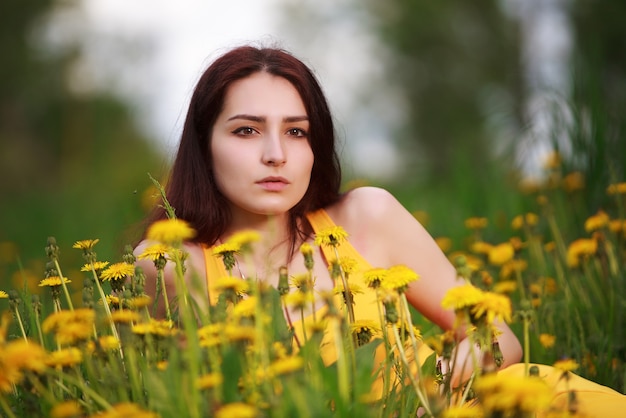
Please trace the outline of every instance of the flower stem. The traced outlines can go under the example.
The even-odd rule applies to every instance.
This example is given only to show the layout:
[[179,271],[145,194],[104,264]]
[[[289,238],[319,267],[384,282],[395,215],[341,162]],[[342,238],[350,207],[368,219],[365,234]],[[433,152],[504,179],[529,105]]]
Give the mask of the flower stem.
[[62,273],[61,268],[58,262],[58,260],[55,256],[54,261],[55,267],[58,273],[64,293],[65,296],[69,307],[72,312],[74,310],[70,295]]
[[6,414],[7,418],[17,418],[15,414],[13,414],[13,413],[2,393],[0,393],[0,405],[2,409]]
[[[403,346],[400,337],[397,327],[392,327],[394,333],[395,341],[398,352],[402,361],[407,369],[408,373],[407,374],[418,398],[427,415],[433,416],[432,415],[429,404],[420,387],[415,377],[411,371],[410,364],[408,360]],[[418,367],[419,370],[419,364]]]

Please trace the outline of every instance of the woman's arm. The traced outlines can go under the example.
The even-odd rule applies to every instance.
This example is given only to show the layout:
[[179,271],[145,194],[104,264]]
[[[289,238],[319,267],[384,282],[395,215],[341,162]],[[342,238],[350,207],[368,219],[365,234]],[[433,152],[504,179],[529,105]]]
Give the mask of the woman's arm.
[[[347,222],[349,228],[348,233],[354,236],[353,244],[374,267],[388,267],[399,264],[404,264],[419,274],[420,278],[409,286],[406,295],[409,302],[427,318],[446,331],[454,327],[455,315],[453,311],[445,309],[441,306],[441,301],[449,289],[465,283],[457,277],[456,270],[428,232],[423,227],[389,192],[379,188],[365,187],[350,191],[345,199],[341,222]],[[503,367],[518,362],[522,354],[521,346],[517,338],[505,323],[498,323],[497,327],[503,333],[497,337],[504,359]],[[456,331],[458,340],[464,340],[459,345],[458,352],[459,360],[463,361],[470,351],[464,328]]]

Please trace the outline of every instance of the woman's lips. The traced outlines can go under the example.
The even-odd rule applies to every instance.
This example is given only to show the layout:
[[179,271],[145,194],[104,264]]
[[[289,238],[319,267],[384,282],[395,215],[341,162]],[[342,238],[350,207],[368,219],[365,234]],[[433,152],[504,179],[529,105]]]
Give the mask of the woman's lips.
[[277,192],[281,191],[289,185],[289,182],[285,178],[279,177],[267,177],[257,182],[256,184],[260,185],[262,188],[268,191]]

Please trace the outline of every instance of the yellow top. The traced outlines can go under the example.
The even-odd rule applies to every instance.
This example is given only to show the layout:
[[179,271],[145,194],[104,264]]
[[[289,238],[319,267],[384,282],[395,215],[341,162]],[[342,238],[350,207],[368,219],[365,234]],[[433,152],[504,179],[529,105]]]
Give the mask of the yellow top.
[[[380,325],[380,317],[375,290],[367,286],[363,279],[363,273],[372,268],[368,261],[346,240],[336,247],[337,252],[335,255],[335,248],[321,247],[326,262],[336,259],[352,259],[355,263],[354,271],[349,275],[349,284],[362,291],[353,295],[355,321],[367,320]],[[215,280],[228,275],[221,258],[213,256],[212,248],[205,248],[204,252],[210,303],[215,304],[219,295],[209,290],[213,288]],[[332,331],[327,325],[320,347],[320,353],[325,364],[331,364],[337,360],[337,353]],[[336,226],[325,210],[321,209],[306,215],[315,233],[328,228]],[[306,316],[303,321],[298,318],[290,321],[293,325],[296,338],[301,342],[304,337],[304,327],[308,327],[314,320],[322,318],[328,309],[325,305],[314,314]],[[385,348],[381,343],[376,352],[374,360],[375,367],[383,363],[386,355]],[[420,362],[425,360],[433,352],[426,344],[419,344],[418,355]],[[335,299],[335,307],[341,311],[345,310],[345,305],[342,299],[338,295]],[[380,393],[382,389],[382,382],[380,377],[374,387],[374,392]],[[413,357],[412,350],[408,348],[407,353],[408,358],[412,363]],[[392,341],[394,336],[390,336]]]

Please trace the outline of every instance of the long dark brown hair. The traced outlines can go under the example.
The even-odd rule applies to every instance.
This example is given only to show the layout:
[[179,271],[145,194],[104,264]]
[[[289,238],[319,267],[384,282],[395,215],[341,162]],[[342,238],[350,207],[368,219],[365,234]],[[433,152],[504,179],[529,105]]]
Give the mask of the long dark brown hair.
[[[214,61],[201,76],[192,95],[177,154],[166,184],[166,195],[178,218],[188,221],[197,232],[194,242],[213,245],[225,231],[231,219],[228,201],[218,189],[215,181],[210,146],[212,128],[223,108],[226,93],[232,83],[258,72],[265,72],[286,79],[297,89],[304,104],[309,120],[309,142],[313,152],[314,160],[309,187],[301,200],[289,213],[289,227],[292,255],[297,241],[305,238],[312,232],[304,214],[334,203],[340,198],[341,169],[335,147],[335,134],[332,117],[324,94],[312,71],[302,62],[286,51],[274,48],[258,48],[250,46],[243,46],[231,50]],[[148,224],[167,217],[162,207],[155,207],[147,219]]]

